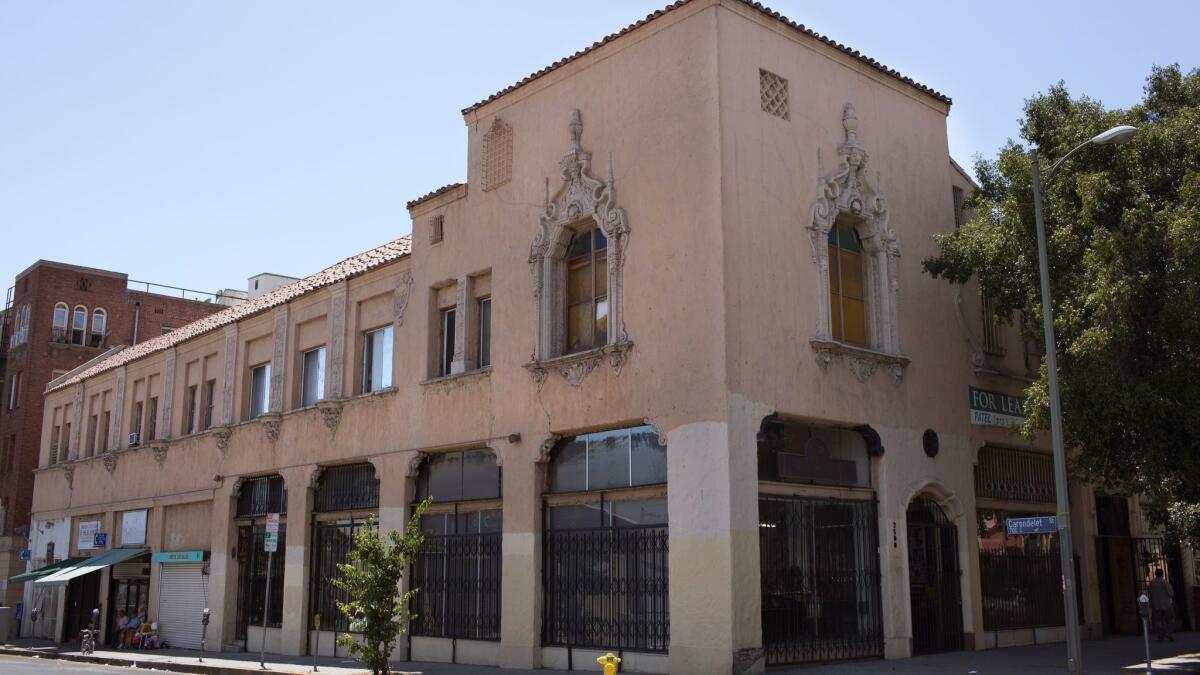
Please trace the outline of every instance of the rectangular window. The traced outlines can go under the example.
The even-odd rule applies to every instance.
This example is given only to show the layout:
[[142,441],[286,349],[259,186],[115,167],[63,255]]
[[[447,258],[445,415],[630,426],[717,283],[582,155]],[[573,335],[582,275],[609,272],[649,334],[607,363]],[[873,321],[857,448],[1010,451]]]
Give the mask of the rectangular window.
[[324,397],[325,361],[325,347],[318,347],[304,352],[302,362],[301,405],[305,407],[314,405]]
[[422,529],[427,532],[426,546],[417,556],[412,569],[413,585],[423,590],[414,599],[414,612],[418,615],[412,625],[412,634],[430,637],[494,640],[500,640],[501,510],[495,509],[463,512],[442,512],[422,517]]
[[61,426],[55,425],[53,427],[50,442],[49,464],[54,464],[57,462],[61,431]]
[[251,372],[249,412],[249,419],[253,419],[267,412],[270,404],[270,363],[252,367]]
[[964,221],[964,192],[962,188],[957,186],[952,186],[952,194],[954,213],[954,222],[956,231],[960,228]]
[[362,393],[368,393],[388,388],[392,386],[392,325],[363,333],[363,382]]
[[130,429],[132,434],[139,434],[138,440],[130,444],[132,446],[140,445],[141,440],[140,435],[142,425],[143,411],[144,403],[138,400],[134,405],[131,417]]
[[103,453],[108,451],[110,424],[110,412],[105,411],[102,416],[102,422],[99,431],[99,436],[97,444],[100,448],[100,452]]
[[996,509],[979,508],[977,512],[977,528],[979,543],[980,587],[983,600],[983,623],[986,631],[1060,626],[1064,624],[1061,582],[1061,559],[1055,534],[1007,535],[1007,518],[1052,515],[1052,509],[1015,512]]
[[441,310],[440,323],[439,360],[438,376],[445,376],[452,373],[452,363],[454,358],[455,340],[456,310],[452,308]]
[[96,447],[96,435],[99,422],[98,415],[91,415],[88,420],[87,435],[86,455],[90,456],[94,455]]
[[205,382],[202,399],[203,405],[203,417],[201,430],[207,430],[213,426],[214,414],[215,386],[216,382],[214,378]]
[[185,390],[184,413],[184,434],[193,434],[196,430],[197,412],[198,400],[197,402],[198,385],[191,385]]
[[1002,356],[1006,353],[1002,340],[1001,325],[996,319],[992,299],[988,296],[981,293],[981,318],[983,330],[983,351],[989,355]]
[[146,421],[146,426],[145,441],[152,441],[156,439],[158,401],[158,397],[150,397],[148,405],[148,411]]
[[490,351],[491,317],[491,301],[490,297],[485,297],[478,300],[479,333],[478,340],[477,366],[481,368],[491,366]]
[[272,556],[263,551],[266,525],[261,522],[238,527],[238,596],[236,633],[239,639],[245,639],[247,626],[262,627],[264,618],[263,613],[266,602],[267,574],[268,560],[272,566],[270,575],[271,579],[270,606],[266,613],[266,627],[280,628],[282,622],[283,604],[284,556],[282,552],[286,545],[286,523],[280,523],[278,535],[279,552]]
[[69,459],[69,455],[71,439],[71,434],[72,426],[70,422],[66,422],[63,427],[62,442],[59,457],[65,460]]

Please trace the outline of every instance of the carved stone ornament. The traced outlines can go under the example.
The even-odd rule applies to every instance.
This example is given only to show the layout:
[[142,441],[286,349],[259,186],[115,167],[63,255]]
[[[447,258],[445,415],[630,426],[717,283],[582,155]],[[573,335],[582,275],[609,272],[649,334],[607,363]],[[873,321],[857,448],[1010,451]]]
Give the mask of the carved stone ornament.
[[167,457],[169,445],[165,443],[152,443],[150,447],[153,453],[153,457],[160,467],[164,466],[165,461]]
[[589,374],[606,360],[613,370],[614,375],[618,375],[626,362],[633,345],[632,341],[618,344],[612,344],[599,348],[529,363],[525,367],[530,371],[532,379],[540,391],[549,373],[554,372],[560,375],[572,386],[580,386]]
[[[532,361],[539,362],[560,356],[566,335],[565,296],[565,259],[568,247],[575,234],[586,232],[598,227],[607,239],[609,321],[608,345],[619,345],[629,341],[623,317],[623,266],[630,230],[624,210],[616,204],[612,161],[610,155],[607,178],[602,180],[592,175],[591,154],[580,145],[583,128],[581,113],[575,109],[569,120],[570,147],[559,163],[560,186],[552,196],[547,178],[542,216],[530,248],[529,263],[534,282],[535,338]],[[565,373],[575,374],[591,368],[578,366],[567,369]],[[613,369],[619,370],[624,361],[619,355]]]
[[421,465],[425,458],[425,453],[418,452],[411,457],[406,467],[405,476],[409,478],[414,478],[418,477]]
[[73,490],[73,480],[75,473],[74,467],[68,466],[64,469],[64,476],[67,483],[69,489]]
[[659,423],[653,421],[649,418],[644,418],[643,422],[652,428],[656,435],[660,445],[666,447],[668,438],[666,434]]
[[223,453],[228,449],[232,433],[232,427],[222,426],[213,429],[212,433],[215,440],[217,449]]
[[555,445],[561,440],[562,436],[558,434],[550,433],[539,444],[535,451],[534,461],[537,463],[545,463],[549,462],[551,453]]
[[246,482],[246,478],[242,476],[238,476],[234,482],[231,489],[231,496],[236,499],[240,496],[242,488]]
[[896,354],[889,354],[832,340],[820,340],[814,337],[810,342],[817,363],[824,370],[828,370],[829,365],[839,359],[843,360],[848,369],[856,376],[859,381],[865,383],[872,379],[875,373],[882,369],[891,377],[893,384],[897,384],[902,380],[905,368],[911,362],[908,357]]
[[258,416],[263,426],[264,432],[268,441],[273,444],[278,440],[281,428],[281,416],[276,413],[269,413]]
[[324,471],[324,467],[320,466],[316,466],[312,471],[309,478],[309,487],[313,489],[317,489]]
[[317,407],[321,415],[323,422],[332,435],[335,435],[342,415],[343,403],[341,400],[322,400],[317,402]]
[[548,372],[545,367],[535,366],[530,367],[530,371],[532,380],[540,391],[548,376]]
[[873,360],[854,356],[847,358],[847,364],[852,373],[862,382],[868,381],[875,372],[878,364]]
[[396,284],[394,294],[393,321],[396,328],[402,327],[403,323],[404,317],[410,298],[413,281],[411,270],[405,270]]
[[110,474],[114,473],[117,465],[117,457],[115,453],[111,452],[107,452],[102,455],[102,461],[105,468]]
[[806,226],[812,248],[818,305],[818,313],[815,340],[832,341],[828,241],[830,230],[839,222],[853,227],[862,243],[868,348],[880,353],[900,354],[897,326],[898,259],[900,250],[895,231],[889,227],[889,213],[878,174],[873,182],[866,171],[870,155],[857,139],[859,121],[852,103],[844,105],[842,124],[846,140],[838,146],[839,166],[834,172],[826,174],[818,148],[817,198],[811,207]]

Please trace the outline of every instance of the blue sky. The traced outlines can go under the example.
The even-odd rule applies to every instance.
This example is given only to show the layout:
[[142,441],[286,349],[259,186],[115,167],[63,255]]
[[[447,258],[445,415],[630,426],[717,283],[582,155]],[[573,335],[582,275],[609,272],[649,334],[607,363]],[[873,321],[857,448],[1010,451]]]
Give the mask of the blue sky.
[[[0,9],[0,280],[7,287],[18,272],[40,257],[128,272],[131,278],[208,290],[245,287],[245,278],[262,270],[300,276],[410,231],[405,201],[465,176],[465,130],[459,110],[665,5],[667,0],[457,2],[261,0],[121,1],[6,0]],[[1198,2],[910,2],[770,0],[771,8],[954,98],[948,130],[952,154],[964,165],[1015,137],[1023,99],[1059,80],[1113,107],[1136,103],[1151,65],[1179,62],[1188,70],[1200,65]]]

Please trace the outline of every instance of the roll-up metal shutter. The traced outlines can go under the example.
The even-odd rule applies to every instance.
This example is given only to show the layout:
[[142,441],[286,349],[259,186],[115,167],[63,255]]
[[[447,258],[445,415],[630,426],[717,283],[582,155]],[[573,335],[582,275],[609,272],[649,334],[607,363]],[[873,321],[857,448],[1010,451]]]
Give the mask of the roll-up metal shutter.
[[202,635],[202,611],[206,607],[208,575],[204,573],[205,563],[170,563],[160,565],[160,587],[157,619],[160,640],[165,642],[173,648],[199,649]]

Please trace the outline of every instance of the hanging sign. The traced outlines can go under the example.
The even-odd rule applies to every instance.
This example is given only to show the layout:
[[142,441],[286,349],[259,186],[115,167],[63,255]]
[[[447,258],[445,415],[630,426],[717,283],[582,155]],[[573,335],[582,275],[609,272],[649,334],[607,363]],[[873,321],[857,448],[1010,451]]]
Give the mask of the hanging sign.
[[277,551],[278,547],[279,517],[280,513],[268,513],[266,516],[266,522],[264,538],[264,552],[272,553]]
[[1057,517],[1052,515],[1050,516],[1038,516],[1032,517],[1010,518],[1006,519],[1007,535],[1045,534],[1057,532]]
[[1026,401],[1025,397],[1012,395],[969,387],[969,392],[971,419],[970,424],[975,425],[1006,427],[1023,424],[1025,420],[1024,406]]

